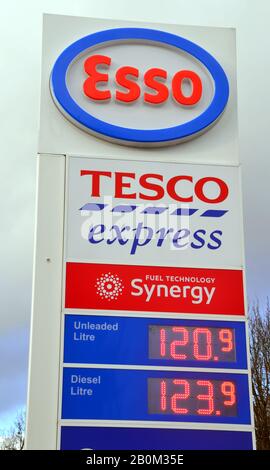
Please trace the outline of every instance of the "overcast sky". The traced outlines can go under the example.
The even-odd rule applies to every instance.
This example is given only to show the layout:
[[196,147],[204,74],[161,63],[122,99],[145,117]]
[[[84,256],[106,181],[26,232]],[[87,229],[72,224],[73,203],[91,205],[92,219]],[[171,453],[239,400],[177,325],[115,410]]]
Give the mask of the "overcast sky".
[[42,25],[42,12],[70,15],[98,17],[209,26],[237,27],[238,90],[240,149],[243,173],[246,256],[248,296],[251,301],[257,297],[264,303],[266,296],[270,294],[269,282],[270,245],[269,241],[270,175],[269,153],[270,125],[269,111],[270,107],[269,82],[270,72],[270,4],[269,0],[149,0],[103,0],[99,2],[92,0],[10,0],[1,5],[0,28],[0,41],[1,125],[0,129],[1,145],[0,199],[2,220],[0,233],[1,267],[0,287],[1,299],[0,334],[0,429],[9,425],[17,409],[25,405],[26,395],[28,348],[31,301],[31,289],[35,203],[35,182],[40,80]]

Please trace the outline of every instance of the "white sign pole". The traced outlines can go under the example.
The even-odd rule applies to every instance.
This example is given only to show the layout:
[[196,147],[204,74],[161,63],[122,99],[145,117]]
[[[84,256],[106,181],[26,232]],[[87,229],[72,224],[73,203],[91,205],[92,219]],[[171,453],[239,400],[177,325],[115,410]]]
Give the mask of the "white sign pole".
[[58,409],[59,368],[60,346],[62,262],[64,215],[65,160],[64,155],[38,155],[38,166],[36,216],[36,226],[34,264],[34,278],[32,308],[31,341],[29,372],[30,373],[28,390],[26,448],[30,450],[47,449],[56,449],[57,443],[57,429],[56,425]]

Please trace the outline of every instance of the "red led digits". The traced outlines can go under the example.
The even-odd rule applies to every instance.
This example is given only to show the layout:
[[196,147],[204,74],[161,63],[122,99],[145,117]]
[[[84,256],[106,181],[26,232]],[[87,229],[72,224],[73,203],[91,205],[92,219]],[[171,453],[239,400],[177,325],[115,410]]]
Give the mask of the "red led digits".
[[[196,328],[193,333],[194,351],[194,357],[198,360],[210,360],[212,356],[212,335],[210,330],[206,328]],[[204,335],[204,336],[206,340],[206,353],[204,354],[200,354],[199,349],[199,340],[200,336],[198,335]]]
[[225,352],[229,352],[232,351],[233,347],[233,335],[231,330],[227,329],[221,329],[219,333],[219,338],[221,342],[227,344],[227,345],[222,347],[221,350],[221,351]]
[[170,352],[171,356],[173,359],[184,360],[187,358],[187,354],[180,354],[176,352],[176,347],[181,346],[186,346],[188,342],[189,338],[188,332],[186,328],[182,327],[173,327],[172,330],[174,333],[178,333],[182,334],[183,339],[179,340],[176,340],[172,342],[170,348]]
[[207,421],[207,417],[233,417],[237,416],[237,383],[229,380],[212,379],[208,380],[207,374],[199,374],[199,377],[190,378],[186,378],[184,372],[179,372],[177,378],[173,373],[171,377],[153,378],[148,378],[148,410],[149,414],[159,414],[179,416],[179,422],[182,416],[201,416],[201,421]]
[[166,355],[166,330],[163,328],[161,328],[160,331],[160,353],[161,357],[165,357]]
[[161,401],[160,406],[161,404],[161,409],[162,411],[166,411],[167,405],[166,387],[166,383],[163,379],[161,382],[160,393],[161,391]]
[[184,327],[179,321],[178,325],[149,325],[149,359],[160,359],[170,361],[184,361],[197,362],[202,361],[210,363],[225,362],[231,363],[236,362],[235,339],[235,330],[232,328],[227,328],[191,326],[185,324]]
[[212,383],[209,381],[197,381],[197,385],[207,387],[208,394],[199,394],[197,397],[198,400],[201,400],[208,401],[208,408],[206,409],[198,409],[198,411],[197,411],[199,415],[210,415],[213,413],[214,409],[214,391]]
[[187,414],[189,409],[185,408],[178,408],[177,404],[179,400],[185,400],[189,398],[190,394],[190,386],[187,380],[180,380],[176,379],[172,381],[174,385],[179,385],[184,386],[184,392],[182,393],[178,393],[174,394],[171,398],[171,407],[174,413],[177,414]]
[[221,386],[221,390],[224,396],[231,398],[229,400],[225,400],[224,403],[225,406],[232,406],[236,403],[236,399],[235,386],[233,382],[223,382]]

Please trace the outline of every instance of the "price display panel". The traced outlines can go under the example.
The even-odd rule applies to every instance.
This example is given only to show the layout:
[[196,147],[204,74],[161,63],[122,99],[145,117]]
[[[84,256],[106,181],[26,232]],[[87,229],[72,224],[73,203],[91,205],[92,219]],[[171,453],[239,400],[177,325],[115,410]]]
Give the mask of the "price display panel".
[[72,363],[142,365],[216,368],[247,369],[246,335],[244,322],[222,321],[148,318],[137,318],[129,317],[66,315],[65,322],[64,363]]
[[148,406],[149,414],[157,414],[187,416],[230,416],[234,417],[237,416],[237,383],[233,380],[221,380],[177,378],[167,378],[152,378],[148,379]]
[[248,430],[244,431],[226,430],[214,430],[182,429],[176,428],[172,429],[164,428],[138,427],[102,427],[90,425],[92,426],[61,426],[61,450],[79,450],[83,449],[108,450],[139,450],[143,449],[152,450],[197,450],[252,450],[252,433]]
[[236,363],[235,333],[235,328],[227,327],[191,326],[185,326],[149,325],[149,357],[152,359],[161,359],[189,361],[198,361],[225,362]]
[[62,413],[62,419],[135,420],[164,421],[215,423],[250,424],[250,412],[247,374],[173,371],[84,368],[64,367]]

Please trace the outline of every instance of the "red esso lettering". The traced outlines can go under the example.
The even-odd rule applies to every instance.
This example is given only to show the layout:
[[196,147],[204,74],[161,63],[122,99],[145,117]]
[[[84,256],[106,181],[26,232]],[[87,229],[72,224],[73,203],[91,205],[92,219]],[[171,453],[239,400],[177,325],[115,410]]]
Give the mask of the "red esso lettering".
[[[84,94],[91,99],[97,101],[102,101],[112,99],[111,91],[104,86],[109,80],[108,73],[100,71],[98,69],[106,69],[107,72],[110,66],[112,61],[109,56],[99,55],[94,55],[87,58],[84,63],[84,71],[88,76],[83,85]],[[182,70],[175,73],[171,81],[171,92],[172,96],[177,103],[183,106],[194,106],[200,101],[202,94],[202,82],[200,77],[194,71],[188,70]],[[114,96],[116,100],[125,103],[130,103],[139,99],[141,95],[141,90],[138,81],[140,74],[138,68],[129,66],[123,66],[116,71],[115,78],[115,83],[127,91],[122,91],[117,89]],[[168,74],[166,70],[159,68],[151,68],[145,72],[143,78],[144,84],[153,92],[145,92],[142,94],[144,102],[152,104],[161,104],[167,101],[170,93],[166,83]],[[186,80],[191,86],[191,93],[187,97],[183,92],[183,84]],[[98,87],[102,84],[102,90]]]
[[84,69],[89,77],[84,81],[83,88],[85,95],[94,100],[107,100],[111,98],[111,92],[108,90],[100,90],[96,88],[97,83],[103,82],[108,83],[108,74],[98,72],[96,68],[99,65],[103,65],[109,66],[111,63],[111,58],[101,55],[96,55],[88,58],[84,63]]
[[[81,176],[90,176],[90,193],[92,197],[100,197],[103,193],[104,179],[109,177],[114,183],[114,197],[119,198],[134,199],[138,198],[142,200],[157,201],[163,198],[166,192],[173,200],[180,202],[187,203],[193,202],[195,195],[199,200],[208,204],[215,204],[220,203],[226,200],[229,193],[229,189],[226,183],[222,180],[216,177],[204,177],[195,182],[193,181],[193,177],[188,175],[183,175],[175,176],[164,182],[164,177],[159,174],[151,173],[143,174],[138,178],[140,187],[140,190],[137,194],[134,190],[134,183],[137,179],[136,173],[127,173],[117,172],[113,173],[108,171],[88,170],[81,170]],[[216,187],[217,191],[217,195],[212,197],[207,196],[205,187],[208,182]],[[182,192],[184,181],[185,188],[189,187],[188,194]]]

